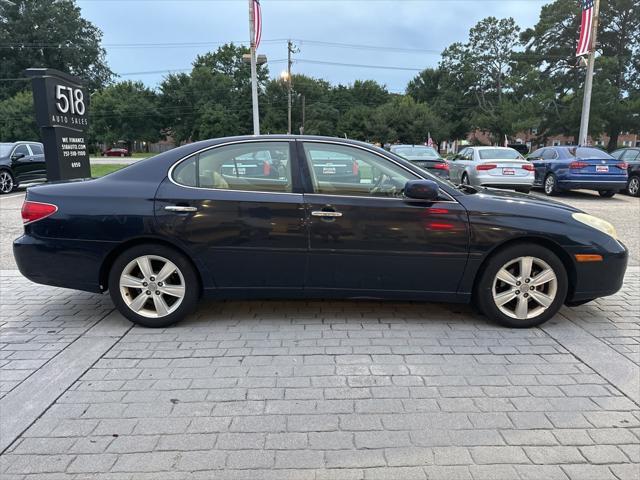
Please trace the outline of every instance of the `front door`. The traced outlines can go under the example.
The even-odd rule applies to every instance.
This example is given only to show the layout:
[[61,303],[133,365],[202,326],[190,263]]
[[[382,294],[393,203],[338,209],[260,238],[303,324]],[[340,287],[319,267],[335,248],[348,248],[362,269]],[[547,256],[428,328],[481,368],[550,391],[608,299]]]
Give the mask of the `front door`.
[[[183,246],[208,274],[209,284],[213,284],[219,289],[235,290],[241,294],[248,290],[302,289],[307,257],[308,237],[303,200],[291,143],[287,141],[266,141],[262,140],[236,143],[215,147],[190,157],[177,165],[160,187],[156,195],[155,207],[157,227],[160,235],[170,237]],[[248,169],[248,158],[259,167]]]
[[[307,160],[305,171],[310,176],[312,191],[304,195],[310,225],[310,255],[305,287],[310,290],[339,290],[351,296],[375,296],[375,292],[414,292],[418,295],[424,292],[455,293],[467,259],[468,243],[467,215],[463,207],[447,196],[436,202],[418,202],[405,199],[402,193],[406,181],[420,178],[386,157],[361,147],[341,145],[329,142],[302,142],[301,152]],[[328,158],[345,158],[358,164],[357,178],[339,178],[334,181],[327,175],[318,175]]]
[[34,166],[31,160],[31,153],[26,144],[21,144],[15,147],[11,155],[11,160],[12,162],[11,167],[15,177],[18,182],[25,182],[34,178],[34,171],[33,173]]

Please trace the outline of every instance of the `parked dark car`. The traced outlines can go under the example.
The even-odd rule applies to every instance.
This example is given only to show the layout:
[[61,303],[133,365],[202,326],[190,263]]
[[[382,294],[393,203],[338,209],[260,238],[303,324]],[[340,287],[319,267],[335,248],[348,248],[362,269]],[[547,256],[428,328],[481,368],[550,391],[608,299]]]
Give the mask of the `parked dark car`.
[[126,148],[120,147],[113,147],[103,151],[102,155],[104,156],[111,157],[126,157],[131,156],[131,155],[130,151]]
[[564,191],[578,189],[596,190],[603,197],[613,197],[617,192],[626,188],[628,179],[626,163],[597,148],[589,147],[563,146],[541,148],[532,153],[528,158],[533,163],[535,170],[534,187],[542,187],[547,195],[556,195]]
[[640,148],[623,148],[612,152],[611,155],[615,158],[622,161],[628,165],[627,171],[628,175],[628,179],[626,191],[629,195],[636,197],[640,196]]
[[26,183],[43,182],[47,180],[46,171],[46,166],[43,145],[37,142],[15,142],[11,143],[0,143],[0,194],[6,194],[11,192],[17,188],[21,183]]
[[421,145],[391,145],[390,151],[408,160],[415,165],[441,177],[449,179],[449,165],[445,159],[441,157],[439,153],[432,147]]
[[[617,292],[623,283],[628,253],[609,223],[566,205],[531,196],[464,185],[457,187],[390,152],[363,143],[335,138],[284,135],[216,139],[186,145],[139,162],[98,179],[43,185],[28,189],[22,212],[26,232],[14,242],[14,255],[21,273],[34,282],[95,292],[108,290],[119,311],[132,321],[150,327],[165,327],[179,320],[194,309],[200,295],[221,298],[281,297],[292,298],[376,298],[458,302],[474,301],[490,319],[511,327],[530,327],[550,319],[563,304],[576,305]],[[247,155],[286,152],[278,178],[230,176],[221,170],[230,157],[241,153]],[[336,156],[352,158],[359,164],[359,179],[348,182],[317,176],[317,166]]]

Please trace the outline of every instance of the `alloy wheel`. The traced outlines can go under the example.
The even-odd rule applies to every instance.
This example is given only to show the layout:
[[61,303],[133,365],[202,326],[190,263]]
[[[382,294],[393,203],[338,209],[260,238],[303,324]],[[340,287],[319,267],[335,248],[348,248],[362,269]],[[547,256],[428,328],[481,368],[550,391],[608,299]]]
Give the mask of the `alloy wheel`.
[[14,184],[13,179],[10,173],[6,171],[2,171],[0,174],[0,192],[4,194],[9,193],[13,190]]
[[495,304],[501,312],[511,318],[522,320],[530,319],[538,316],[545,312],[553,303],[556,298],[558,287],[558,281],[555,271],[544,261],[536,257],[526,256],[516,258],[508,262],[498,271],[493,282],[492,293]]
[[628,193],[633,196],[638,196],[638,195],[640,191],[640,177],[633,176],[630,180],[628,186]]
[[121,273],[119,281],[120,293],[127,306],[137,314],[149,318],[162,318],[174,312],[181,304],[185,296],[186,289],[184,277],[179,268],[172,262],[161,256],[146,255],[137,258],[128,263]]
[[545,183],[545,192],[546,194],[550,194],[554,192],[555,188],[555,178],[551,175],[550,175],[546,178]]

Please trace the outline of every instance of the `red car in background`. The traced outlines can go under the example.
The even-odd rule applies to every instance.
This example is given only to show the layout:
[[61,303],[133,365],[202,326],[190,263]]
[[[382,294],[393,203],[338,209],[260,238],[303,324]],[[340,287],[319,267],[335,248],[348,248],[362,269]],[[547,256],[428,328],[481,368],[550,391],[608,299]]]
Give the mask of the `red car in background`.
[[126,148],[117,147],[113,147],[106,150],[102,152],[102,155],[105,156],[116,157],[120,157],[131,156],[131,155],[130,151]]

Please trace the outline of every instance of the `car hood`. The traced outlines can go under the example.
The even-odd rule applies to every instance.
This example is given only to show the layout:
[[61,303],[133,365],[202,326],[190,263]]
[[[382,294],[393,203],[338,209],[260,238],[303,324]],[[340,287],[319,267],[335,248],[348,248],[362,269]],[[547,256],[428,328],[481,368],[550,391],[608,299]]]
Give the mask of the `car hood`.
[[562,210],[571,213],[582,211],[566,204],[530,194],[526,194],[504,190],[476,187],[477,193],[469,195],[464,195],[458,198],[464,206],[466,198],[474,197],[474,201],[482,199],[483,203],[490,212],[490,203],[495,202],[501,206],[505,204],[514,204],[514,206],[529,206],[533,207],[537,206]]

